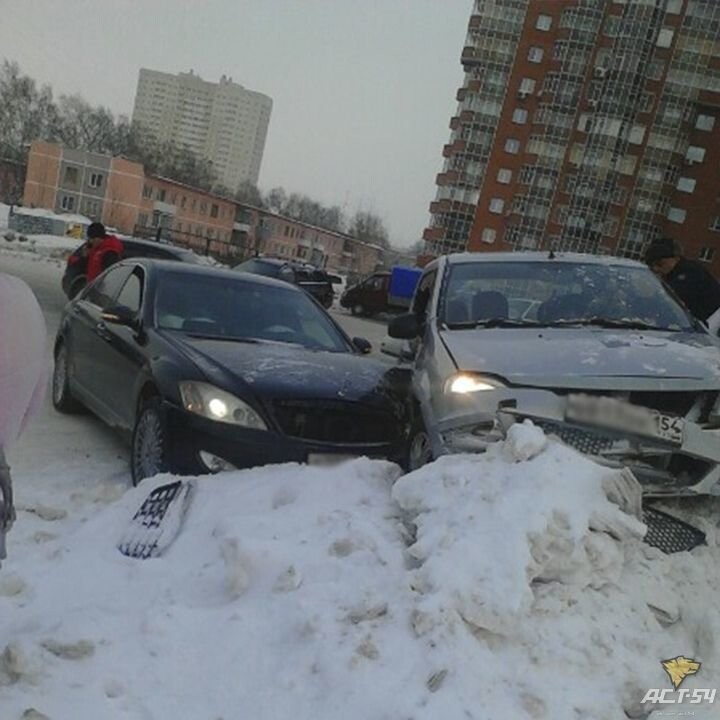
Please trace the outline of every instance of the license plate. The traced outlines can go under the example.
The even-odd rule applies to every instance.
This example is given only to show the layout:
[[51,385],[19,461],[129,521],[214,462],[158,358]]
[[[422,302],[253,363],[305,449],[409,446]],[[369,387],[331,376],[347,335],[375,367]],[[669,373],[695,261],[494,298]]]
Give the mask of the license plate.
[[604,427],[610,429],[658,439],[677,445],[683,445],[685,421],[681,418],[664,414],[657,411],[623,402],[614,398],[579,395],[570,395],[567,400],[566,413],[566,420]]
[[356,459],[359,456],[345,454],[323,453],[308,453],[308,464],[315,466],[333,466],[348,461]]

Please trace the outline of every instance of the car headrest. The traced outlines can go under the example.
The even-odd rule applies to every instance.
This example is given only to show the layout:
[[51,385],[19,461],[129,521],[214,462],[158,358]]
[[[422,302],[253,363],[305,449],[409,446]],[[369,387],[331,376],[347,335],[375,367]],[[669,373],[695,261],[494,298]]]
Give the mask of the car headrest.
[[501,293],[497,291],[481,291],[475,294],[472,304],[472,319],[476,321],[488,320],[497,318],[502,319],[508,319],[509,315],[509,306],[507,298]]

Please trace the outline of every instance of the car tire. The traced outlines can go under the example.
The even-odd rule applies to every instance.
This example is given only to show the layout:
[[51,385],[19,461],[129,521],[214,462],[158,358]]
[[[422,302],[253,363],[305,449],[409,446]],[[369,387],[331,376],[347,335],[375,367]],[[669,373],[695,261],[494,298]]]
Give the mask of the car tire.
[[351,306],[351,312],[353,316],[363,316],[366,312],[364,306],[358,303]]
[[167,423],[161,400],[157,397],[153,397],[142,404],[138,412],[132,435],[131,448],[131,472],[133,485],[137,486],[143,479],[159,474],[172,471],[172,465],[170,461],[169,438]]
[[408,472],[412,472],[428,464],[434,460],[429,435],[421,418],[417,418],[413,423],[408,440],[407,451],[406,468]]
[[69,386],[68,362],[69,362],[67,349],[64,343],[61,343],[56,351],[55,358],[52,381],[52,400],[54,408],[58,411],[65,414],[70,414],[79,412],[82,408],[81,404],[75,399]]

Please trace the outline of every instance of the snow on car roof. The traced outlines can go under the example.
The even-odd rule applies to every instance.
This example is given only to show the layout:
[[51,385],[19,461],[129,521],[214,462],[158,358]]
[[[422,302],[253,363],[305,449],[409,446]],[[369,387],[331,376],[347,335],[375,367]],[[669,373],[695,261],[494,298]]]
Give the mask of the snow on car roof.
[[468,252],[446,255],[449,264],[500,262],[544,262],[549,261],[561,263],[575,263],[624,266],[629,267],[647,267],[642,263],[631,259],[614,256],[577,253],[555,253],[551,256],[549,252],[491,252],[485,253]]

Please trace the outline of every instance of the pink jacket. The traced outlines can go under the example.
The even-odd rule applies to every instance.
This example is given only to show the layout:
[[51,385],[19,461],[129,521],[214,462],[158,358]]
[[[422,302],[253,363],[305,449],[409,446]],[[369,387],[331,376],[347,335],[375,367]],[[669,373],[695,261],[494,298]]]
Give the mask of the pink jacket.
[[41,406],[47,385],[49,370],[49,359],[47,353],[45,322],[40,308],[30,288],[21,279],[0,272],[0,448],[7,448],[22,432],[28,420]]

